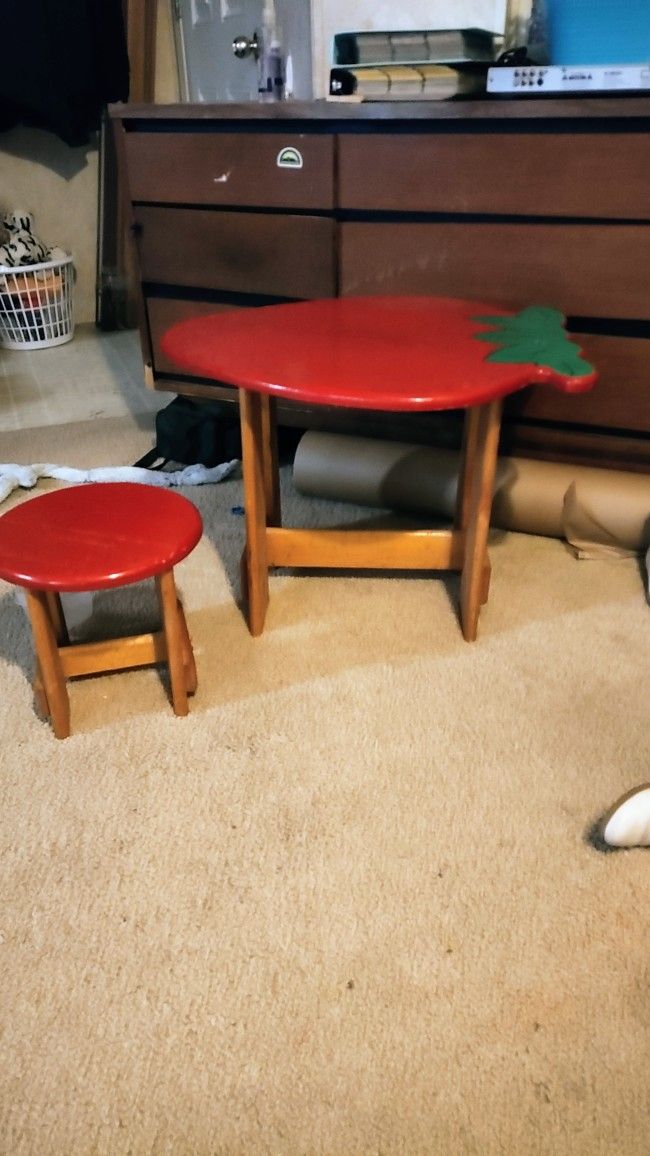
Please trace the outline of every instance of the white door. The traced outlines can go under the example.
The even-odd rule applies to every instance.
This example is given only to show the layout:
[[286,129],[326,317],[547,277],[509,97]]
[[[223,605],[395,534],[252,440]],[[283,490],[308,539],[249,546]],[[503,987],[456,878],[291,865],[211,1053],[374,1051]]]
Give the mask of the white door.
[[[263,0],[175,0],[175,34],[178,54],[182,97],[188,101],[214,103],[256,100],[258,83],[257,63],[253,54],[238,59],[233,52],[233,41],[240,36],[253,40],[255,32],[261,30]],[[288,59],[290,88],[297,99],[310,99],[312,95],[311,72],[311,37],[310,0],[276,0],[276,16],[277,28],[284,52]]]

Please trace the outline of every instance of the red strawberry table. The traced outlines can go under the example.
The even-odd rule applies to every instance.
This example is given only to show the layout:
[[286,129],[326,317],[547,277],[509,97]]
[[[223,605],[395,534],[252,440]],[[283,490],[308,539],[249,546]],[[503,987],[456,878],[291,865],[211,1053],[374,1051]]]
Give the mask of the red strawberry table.
[[[487,600],[490,573],[487,544],[503,397],[528,385],[544,383],[569,393],[589,390],[597,375],[565,332],[563,314],[549,307],[530,307],[516,314],[482,302],[433,297],[380,296],[326,299],[220,313],[184,321],[166,332],[162,350],[186,372],[233,384],[240,389],[246,540],[243,574],[251,634],[262,633],[269,598],[268,575],[270,567],[309,568],[354,568],[461,571],[460,616],[464,638],[476,639],[479,609]],[[452,528],[443,530],[340,530],[287,528],[281,525],[274,400],[278,398],[303,404],[394,412],[466,410],[455,521]]]

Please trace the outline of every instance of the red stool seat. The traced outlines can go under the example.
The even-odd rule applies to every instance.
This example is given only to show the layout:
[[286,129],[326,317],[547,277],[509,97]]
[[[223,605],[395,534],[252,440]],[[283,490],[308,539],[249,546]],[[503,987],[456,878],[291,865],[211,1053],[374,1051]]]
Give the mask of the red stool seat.
[[66,592],[99,590],[132,583],[152,577],[174,566],[196,546],[202,534],[202,522],[196,507],[181,495],[162,488],[132,483],[94,483],[58,489],[21,503],[0,518],[0,577],[15,585],[36,589]]
[[[183,496],[158,487],[132,483],[96,483],[59,489],[25,501],[0,517],[0,578],[25,589],[37,657],[37,672],[34,684],[39,707],[51,717],[57,738],[69,735],[69,708],[65,678],[162,662],[169,668],[175,714],[187,714],[187,694],[196,690],[196,671],[184,614],[176,593],[172,567],[188,555],[202,537],[202,520],[194,505]],[[96,591],[130,584],[150,578],[156,581],[163,623],[162,631],[92,643],[70,643],[59,596],[62,592]]]

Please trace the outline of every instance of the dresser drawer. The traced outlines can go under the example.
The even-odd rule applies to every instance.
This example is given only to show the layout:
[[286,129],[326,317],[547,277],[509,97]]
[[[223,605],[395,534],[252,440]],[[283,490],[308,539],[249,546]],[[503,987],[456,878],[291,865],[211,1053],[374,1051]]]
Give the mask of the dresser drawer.
[[474,298],[512,309],[534,304],[555,306],[569,316],[633,319],[647,318],[650,313],[650,228],[636,225],[421,222],[417,223],[344,223],[341,227],[341,267],[340,290],[341,294],[418,293]]
[[124,139],[127,161],[130,198],[136,202],[302,208],[327,210],[333,207],[333,140],[332,136],[306,135],[289,131],[285,134],[192,132],[184,133],[126,132]]
[[138,206],[134,210],[134,225],[139,255],[141,276],[144,281],[225,291],[302,298],[335,295],[334,224],[329,218]]
[[145,302],[154,370],[157,373],[184,373],[175,362],[173,362],[162,353],[160,346],[163,335],[174,324],[192,318],[233,309],[233,305],[201,301],[190,301],[181,299],[148,297]]
[[506,417],[596,426],[610,429],[647,433],[650,429],[650,339],[613,337],[580,333],[575,335],[575,340],[582,348],[585,356],[598,370],[599,377],[594,387],[586,394],[570,395],[545,387],[533,387],[513,395],[507,399],[504,412]]
[[499,214],[503,215],[630,219],[648,218],[648,189],[650,185],[650,133],[598,134],[490,133],[340,135],[339,140],[339,172],[340,204],[347,209]]

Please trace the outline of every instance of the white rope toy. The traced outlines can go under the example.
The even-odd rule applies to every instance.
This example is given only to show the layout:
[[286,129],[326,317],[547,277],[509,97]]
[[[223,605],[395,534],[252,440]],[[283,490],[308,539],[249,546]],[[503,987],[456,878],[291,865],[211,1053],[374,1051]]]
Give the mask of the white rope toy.
[[50,478],[73,483],[126,481],[165,487],[176,487],[217,483],[232,475],[239,465],[239,461],[235,459],[211,468],[198,464],[174,471],[153,471],[137,466],[105,467],[85,470],[45,463],[26,466],[14,463],[0,464],[0,503],[16,488],[34,488],[39,478]]

